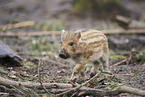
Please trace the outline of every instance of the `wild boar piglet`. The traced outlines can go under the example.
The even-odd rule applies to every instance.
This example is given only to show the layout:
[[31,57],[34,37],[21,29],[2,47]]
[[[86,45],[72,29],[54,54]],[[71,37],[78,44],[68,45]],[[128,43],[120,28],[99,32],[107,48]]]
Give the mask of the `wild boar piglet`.
[[67,32],[63,30],[61,36],[61,47],[59,52],[59,56],[64,59],[66,59],[70,58],[75,61],[76,65],[74,68],[71,78],[72,81],[75,81],[78,77],[79,72],[82,76],[82,79],[86,79],[86,75],[82,68],[83,68],[85,64],[90,63],[92,64],[92,69],[91,67],[90,75],[91,77],[96,74],[97,70],[100,69],[101,65],[103,67],[104,71],[109,71],[108,64],[108,50],[109,52],[108,45],[108,41],[106,37],[101,31],[91,29],[89,30],[80,30],[73,32]]

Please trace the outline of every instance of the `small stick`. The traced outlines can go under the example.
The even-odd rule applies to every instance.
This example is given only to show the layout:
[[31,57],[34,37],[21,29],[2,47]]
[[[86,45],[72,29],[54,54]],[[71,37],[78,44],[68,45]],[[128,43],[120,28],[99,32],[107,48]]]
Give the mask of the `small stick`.
[[129,59],[127,58],[123,60],[114,64],[109,67],[112,67],[117,66],[127,61]]
[[24,21],[26,22],[22,22],[14,24],[10,24],[2,26],[0,26],[0,31],[4,31],[9,29],[16,28],[30,26],[32,26],[36,23],[33,21]]
[[44,90],[44,91],[50,95],[51,93],[47,91],[46,87],[44,87],[42,81],[41,81],[40,68],[41,62],[39,58],[38,70],[38,78],[41,85]]
[[121,76],[135,76],[132,74],[116,74],[114,75]]
[[26,94],[24,93],[20,90],[15,87],[16,86],[10,85],[12,87],[16,90],[23,95]]
[[35,57],[36,58],[27,58],[30,60],[37,59],[35,60],[40,60],[41,59],[41,60],[49,62],[55,64],[66,67],[67,65],[61,63],[50,59],[49,60],[45,58],[40,58],[39,59]]
[[6,93],[0,92],[0,95],[9,95],[9,93]]
[[70,90],[63,92],[59,94],[56,95],[59,96],[60,96],[69,92],[74,91],[78,89],[87,84],[95,78],[99,76],[101,73],[102,72],[98,73],[89,80],[74,88],[71,88]]

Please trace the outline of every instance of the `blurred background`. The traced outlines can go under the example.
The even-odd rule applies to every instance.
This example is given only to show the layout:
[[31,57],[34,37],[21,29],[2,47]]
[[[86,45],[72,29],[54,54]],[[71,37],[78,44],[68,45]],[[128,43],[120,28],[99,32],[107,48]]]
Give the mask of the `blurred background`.
[[41,0],[0,0],[0,25],[3,25],[25,21],[32,20],[36,22],[36,24],[32,29],[32,27],[26,30],[32,31],[41,30],[60,30],[64,29],[69,30],[88,29],[92,28],[103,29],[117,29],[118,25],[114,22],[116,14],[117,15],[121,15],[129,17],[136,20],[145,21],[145,1],[143,0],[90,0]]

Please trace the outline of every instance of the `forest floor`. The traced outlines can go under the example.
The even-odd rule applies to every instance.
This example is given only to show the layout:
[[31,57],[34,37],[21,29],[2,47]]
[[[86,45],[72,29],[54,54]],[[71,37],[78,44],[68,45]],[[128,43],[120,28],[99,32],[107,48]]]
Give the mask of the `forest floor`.
[[[73,68],[76,64],[72,64],[70,60],[65,60],[58,57],[58,53],[60,45],[60,36],[56,36],[56,39],[54,39],[50,36],[42,36],[37,38],[32,37],[20,38],[2,38],[3,41],[7,44],[18,54],[25,60],[23,64],[23,67],[9,67],[1,66],[1,68],[5,73],[0,73],[0,75],[6,78],[18,81],[26,81],[39,82],[38,75],[38,69],[40,69],[41,76],[42,78],[42,82],[49,83],[69,83],[69,79],[71,76]],[[100,79],[97,79],[89,84],[88,86],[95,88],[97,88],[101,85],[104,85],[112,82],[113,81],[117,83],[123,84],[125,85],[135,87],[133,88],[145,89],[145,71],[144,54],[143,56],[145,47],[144,48],[145,41],[144,43],[145,36],[139,35],[108,35],[110,50],[110,59],[109,64],[111,72],[116,77],[112,78],[113,77],[109,78],[107,76],[107,79],[100,77]],[[118,66],[113,66],[113,64],[117,63],[129,57],[130,57],[130,60],[123,63],[116,65]],[[92,67],[88,65],[85,68],[88,78],[89,78],[89,74],[88,70]],[[22,72],[30,76],[22,76],[18,74]],[[120,95],[132,96],[125,93],[121,94]],[[78,79],[78,83],[81,83],[85,81],[79,80]],[[38,65],[41,60],[41,63],[39,68]],[[118,41],[120,43],[115,43]],[[103,82],[100,80],[104,80]],[[35,90],[32,92],[36,92]]]

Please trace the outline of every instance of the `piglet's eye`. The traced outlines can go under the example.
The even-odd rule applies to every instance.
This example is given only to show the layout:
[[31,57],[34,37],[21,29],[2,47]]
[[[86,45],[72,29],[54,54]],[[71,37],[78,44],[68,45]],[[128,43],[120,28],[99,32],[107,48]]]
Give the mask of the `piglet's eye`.
[[69,46],[73,46],[75,43],[74,42],[70,42],[69,45]]
[[60,42],[61,47],[62,46],[62,42]]

